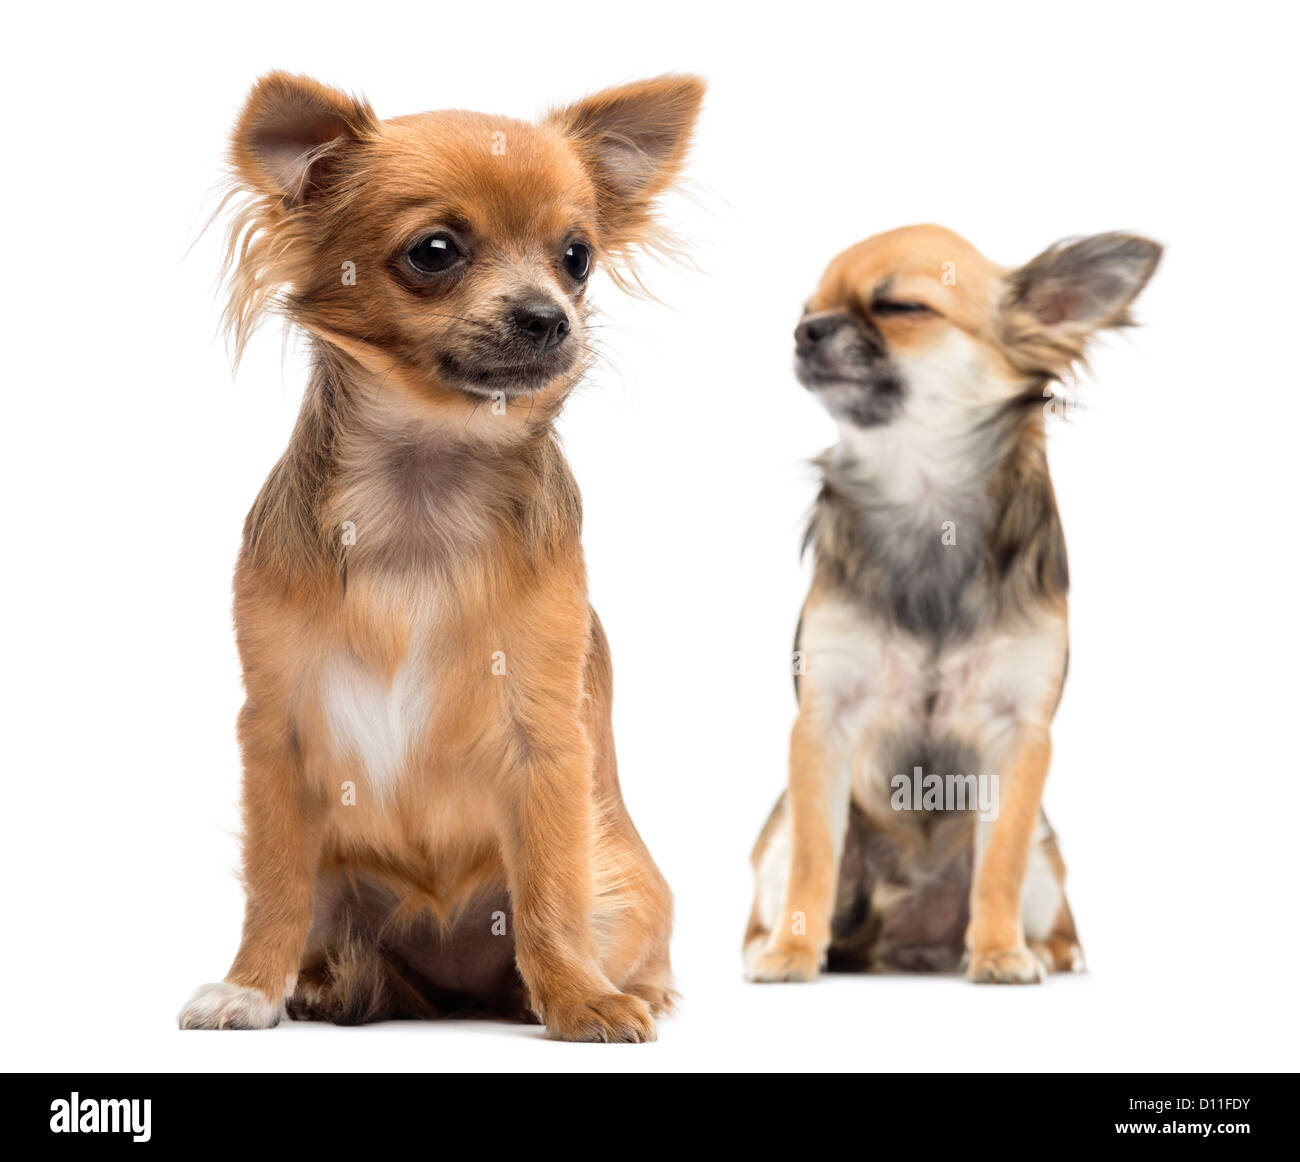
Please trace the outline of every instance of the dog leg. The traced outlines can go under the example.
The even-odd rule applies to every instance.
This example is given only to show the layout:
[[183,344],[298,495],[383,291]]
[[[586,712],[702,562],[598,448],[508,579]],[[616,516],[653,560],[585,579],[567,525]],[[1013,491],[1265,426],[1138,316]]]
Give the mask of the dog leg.
[[244,754],[243,813],[245,828],[243,859],[246,907],[241,945],[225,981],[200,987],[178,1019],[182,1028],[267,1028],[279,1023],[287,994],[292,992],[312,918],[312,893],[321,840],[322,806],[305,791],[300,760],[289,743],[288,727],[258,717],[246,707],[240,718],[240,736]]
[[788,804],[790,835],[790,866],[782,914],[775,919],[766,948],[747,965],[746,975],[755,982],[815,980],[823,965],[830,940],[840,852],[847,823],[850,790],[847,762],[834,745],[829,745],[821,727],[808,709],[801,710],[791,734]]
[[646,1001],[654,1016],[671,1010],[674,996],[669,947],[672,925],[672,893],[638,833],[623,802],[619,786],[612,720],[613,676],[608,641],[594,608],[591,612],[591,644],[586,661],[586,724],[593,751],[593,780],[597,824],[593,873],[596,908],[593,918],[599,962],[605,975],[622,990]]
[[1041,798],[1051,756],[1050,736],[1046,728],[1025,729],[1012,746],[1000,776],[999,813],[991,823],[981,822],[977,841],[976,864],[972,885],[971,917],[965,937],[969,959],[966,978],[977,983],[1037,983],[1043,979],[1044,966],[1027,945],[1022,920],[1022,897],[1029,857],[1038,824]]

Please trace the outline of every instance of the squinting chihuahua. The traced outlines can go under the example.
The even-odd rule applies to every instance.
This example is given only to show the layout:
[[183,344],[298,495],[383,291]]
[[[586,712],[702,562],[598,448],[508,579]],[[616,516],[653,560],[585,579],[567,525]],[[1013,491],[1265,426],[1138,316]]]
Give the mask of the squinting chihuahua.
[[816,560],[796,642],[797,719],[791,736],[788,785],[753,850],[757,889],[745,942],[746,973],[754,981],[807,981],[824,969],[954,971],[965,958],[970,981],[1037,982],[1045,970],[1078,969],[1083,960],[1064,890],[1064,864],[1040,806],[1051,750],[1049,733],[1067,666],[1066,552],[1045,454],[1044,414],[1051,405],[1050,385],[1079,361],[1096,331],[1129,323],[1128,307],[1155,270],[1162,249],[1140,236],[1106,234],[1058,244],[1018,270],[1001,269],[949,230],[925,226],[890,231],[852,247],[832,261],[796,330],[796,373],[839,424],[840,442],[819,460],[823,482],[806,539]]
[[605,91],[531,124],[460,111],[378,120],[367,103],[305,78],[275,73],[256,84],[233,134],[235,187],[246,196],[230,234],[231,296],[226,319],[238,352],[263,313],[275,307],[310,338],[313,370],[293,437],[249,514],[235,577],[235,618],[247,697],[241,716],[246,914],[240,948],[225,981],[201,987],[179,1016],[182,1028],[267,1028],[288,1014],[344,1024],[469,1011],[542,1021],[554,1039],[638,1043],[655,1039],[653,1016],[670,1004],[671,895],[621,802],[611,728],[612,675],[607,641],[586,594],[579,493],[552,430],[558,410],[588,365],[586,286],[600,262],[617,274],[635,248],[660,245],[653,204],[680,171],[705,88],[697,78],[669,76]]

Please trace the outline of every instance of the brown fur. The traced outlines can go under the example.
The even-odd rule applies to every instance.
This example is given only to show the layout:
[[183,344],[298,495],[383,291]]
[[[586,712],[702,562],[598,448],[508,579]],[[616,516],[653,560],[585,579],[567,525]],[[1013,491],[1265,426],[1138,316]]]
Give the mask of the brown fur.
[[[235,130],[231,164],[245,203],[234,220],[229,325],[238,351],[265,310],[276,306],[311,337],[315,365],[294,435],[249,515],[235,579],[235,618],[248,700],[241,715],[246,924],[227,983],[245,991],[231,1003],[198,996],[182,1016],[184,1027],[274,1023],[286,995],[293,1014],[348,1022],[464,1010],[538,1016],[556,1039],[647,1041],[670,997],[671,896],[621,802],[610,721],[613,680],[607,641],[587,598],[579,496],[551,424],[587,361],[585,287],[560,264],[568,238],[584,239],[598,260],[623,260],[633,246],[653,241],[653,201],[680,169],[703,90],[697,79],[667,77],[601,93],[536,125],[456,111],[378,121],[367,104],[306,79],[275,73],[257,84]],[[395,772],[383,779],[345,732],[329,699],[376,689],[392,700],[410,672],[425,716],[408,729]],[[563,307],[573,328],[558,358],[523,355],[509,324],[514,303],[539,296]],[[427,278],[404,257],[421,232],[446,226],[469,253],[454,273]],[[345,262],[355,263],[355,284],[339,278]]]
[[[1144,239],[1117,233],[1058,244],[1017,271],[998,267],[951,231],[926,225],[887,232],[853,246],[830,263],[797,335],[800,376],[840,421],[844,439],[819,461],[824,481],[807,537],[815,556],[813,583],[801,618],[799,712],[791,737],[788,789],[764,829],[752,856],[760,883],[745,938],[748,975],[755,980],[810,980],[824,967],[953,969],[965,951],[970,980],[1021,983],[1082,962],[1064,886],[1065,867],[1040,805],[1051,754],[1050,725],[1066,676],[1068,567],[1045,451],[1043,387],[1081,361],[1087,340],[1101,328],[1128,325],[1128,306],[1156,268],[1161,248]],[[973,816],[961,811],[891,809],[888,776],[917,766],[939,773],[992,770],[1001,799],[981,850]],[[1061,892],[1043,896],[1056,911],[1027,933],[1021,914],[1031,860]],[[943,542],[941,520],[951,520],[958,539]]]

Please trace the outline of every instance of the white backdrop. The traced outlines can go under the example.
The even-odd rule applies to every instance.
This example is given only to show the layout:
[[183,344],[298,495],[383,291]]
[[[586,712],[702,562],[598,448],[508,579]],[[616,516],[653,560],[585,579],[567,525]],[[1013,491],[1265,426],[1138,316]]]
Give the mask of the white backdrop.
[[[536,4],[113,6],[11,12],[4,222],[5,448],[5,1024],[0,1061],[8,1069],[1276,1068],[1294,1065],[1296,932],[1295,553],[1296,294],[1294,37],[1280,6],[885,4],[623,6],[558,1],[539,18]],[[669,204],[700,269],[650,268],[661,306],[596,285],[615,358],[573,399],[561,426],[585,498],[590,587],[615,649],[616,725],[626,800],[677,894],[676,962],[685,1003],[651,1047],[598,1048],[547,1044],[537,1029],[475,1023],[338,1028],[300,1024],[244,1036],[180,1034],[173,1017],[194,986],[224,974],[238,940],[236,712],[242,696],[228,608],[230,575],[245,511],[287,439],[303,383],[303,358],[271,328],[250,348],[237,380],[215,335],[220,231],[204,233],[230,124],[253,77],[278,66],[368,94],[381,117],[453,105],[526,116],[608,84],[671,70],[700,72],[711,84],[685,197]],[[791,635],[807,581],[796,547],[814,483],[807,461],[832,438],[831,424],[790,374],[791,332],[801,303],[831,255],[867,233],[922,220],[952,226],[999,262],[1022,262],[1060,236],[1110,229],[1145,231],[1168,246],[1164,264],[1136,308],[1143,327],[1098,349],[1077,418],[1054,429],[1050,452],[1071,555],[1073,653],[1046,802],[1071,868],[1070,894],[1092,971],[1034,989],[977,989],[953,978],[835,978],[810,986],[749,986],[740,979],[739,944],[749,905],[748,849],[785,776]]]

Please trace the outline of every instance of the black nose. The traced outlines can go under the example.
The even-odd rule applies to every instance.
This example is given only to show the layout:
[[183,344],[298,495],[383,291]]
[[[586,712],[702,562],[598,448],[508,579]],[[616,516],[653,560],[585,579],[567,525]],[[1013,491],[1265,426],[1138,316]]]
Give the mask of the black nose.
[[800,321],[794,333],[797,352],[804,353],[810,351],[820,343],[840,330],[846,321],[845,315],[822,314],[810,316]]
[[512,318],[518,331],[535,345],[540,352],[554,348],[563,341],[570,331],[569,317],[563,308],[547,300],[536,300],[517,305],[514,309]]

